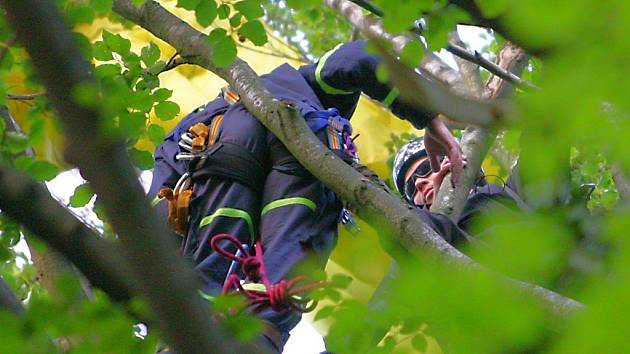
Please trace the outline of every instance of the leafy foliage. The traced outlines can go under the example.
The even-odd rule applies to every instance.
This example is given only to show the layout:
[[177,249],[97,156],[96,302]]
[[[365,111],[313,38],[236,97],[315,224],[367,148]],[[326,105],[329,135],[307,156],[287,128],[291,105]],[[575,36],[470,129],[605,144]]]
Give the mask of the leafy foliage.
[[[549,321],[540,305],[508,289],[500,277],[486,273],[456,271],[432,261],[429,255],[396,280],[395,290],[382,310],[345,297],[345,290],[354,286],[346,276],[336,275],[328,279],[332,286],[311,292],[310,297],[323,302],[314,319],[330,323],[327,341],[330,350],[339,353],[387,353],[405,346],[419,352],[431,351],[433,337],[449,352],[471,353],[544,351],[562,353],[629,352],[625,311],[630,307],[628,261],[630,250],[626,235],[630,218],[622,204],[609,165],[614,162],[630,174],[630,158],[627,154],[630,104],[626,96],[630,89],[627,64],[630,6],[624,2],[573,1],[569,12],[564,4],[540,0],[528,1],[486,0],[475,2],[486,17],[498,19],[507,30],[503,35],[488,31],[491,42],[479,51],[492,61],[507,38],[537,53],[521,76],[544,89],[536,92],[516,92],[514,123],[502,137],[502,144],[522,157],[519,161],[528,201],[533,209],[525,214],[496,212],[479,221],[478,230],[487,249],[467,251],[486,266],[519,279],[536,282],[586,302],[590,309],[561,323],[553,334],[547,329]],[[0,352],[51,352],[57,338],[70,338],[73,352],[152,353],[159,334],[152,330],[144,341],[133,337],[133,319],[98,291],[91,300],[79,299],[76,279],[59,279],[55,295],[43,289],[37,271],[17,245],[22,236],[20,226],[0,214],[0,273],[27,309],[24,319],[0,311]],[[107,119],[101,129],[124,144],[139,170],[153,167],[153,156],[137,144],[143,141],[158,145],[167,134],[158,121],[175,120],[184,114],[159,77],[168,66],[157,44],[136,45],[109,26],[95,42],[78,33],[75,38],[92,64],[97,85],[77,87],[72,98],[82,105],[99,107]],[[192,13],[213,46],[212,59],[216,67],[227,67],[235,60],[240,43],[267,44],[270,33],[280,37],[312,61],[335,45],[353,38],[352,26],[318,1],[276,0],[177,0],[176,6]],[[30,60],[15,40],[3,14],[0,18],[0,104],[17,113],[21,129],[17,131],[8,119],[0,120],[0,160],[40,181],[48,181],[67,166],[42,150],[46,144],[60,144],[58,119],[52,111]],[[383,11],[383,26],[394,34],[406,33],[420,17],[425,22],[423,38],[429,51],[443,48],[456,23],[470,23],[476,20],[459,8],[444,0],[396,1],[374,1]],[[112,0],[56,0],[70,26],[93,25],[102,18],[117,19],[111,12]],[[246,316],[226,316],[227,325],[239,339],[250,340],[260,333],[260,323]],[[73,207],[87,205],[94,194],[86,183],[76,188],[69,205]],[[400,60],[415,67],[424,48],[417,42],[405,48]],[[391,155],[413,135],[395,133],[385,147]],[[243,305],[235,297],[217,299],[214,308],[229,314],[229,309]],[[26,92],[37,94],[32,100],[15,103],[6,95]],[[588,183],[595,185],[586,204],[581,188]],[[37,239],[29,238],[31,247],[46,249]],[[376,346],[372,334],[380,331],[384,339]],[[484,81],[491,74],[481,71]]]

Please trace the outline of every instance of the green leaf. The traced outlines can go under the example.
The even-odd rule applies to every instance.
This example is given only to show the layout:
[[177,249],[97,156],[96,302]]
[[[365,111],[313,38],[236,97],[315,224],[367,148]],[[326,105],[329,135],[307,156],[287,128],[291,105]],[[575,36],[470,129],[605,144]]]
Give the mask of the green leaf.
[[147,118],[145,113],[139,112],[124,112],[120,114],[119,121],[119,128],[121,133],[132,138],[137,138],[139,137],[146,122]]
[[425,352],[428,344],[426,338],[423,334],[418,334],[412,338],[411,343],[414,349],[415,349],[420,352]]
[[92,47],[92,53],[93,57],[97,60],[104,61],[112,60],[113,59],[112,52],[103,41],[99,41],[95,43],[94,43]]
[[195,11],[195,15],[198,23],[205,27],[209,27],[217,16],[217,6],[214,0],[202,0],[196,8]]
[[158,47],[153,43],[151,43],[147,46],[142,48],[141,53],[141,57],[146,66],[149,67],[154,64],[159,60],[160,56],[160,51]]
[[142,5],[146,0],[131,0],[132,4],[137,7],[138,6]]
[[217,41],[213,48],[212,53],[212,59],[214,64],[218,67],[225,67],[229,66],[233,62],[236,57],[237,52],[236,45],[234,41],[230,36],[226,36]]
[[208,36],[207,38],[208,42],[212,44],[216,44],[218,41],[227,36],[227,32],[225,29],[221,28],[217,28],[213,30],[212,30]]
[[377,66],[376,75],[377,78],[379,82],[387,82],[389,78],[389,73],[387,67],[383,64],[382,63]]
[[419,65],[424,53],[424,48],[422,44],[418,41],[409,41],[403,49],[400,55],[401,61],[408,66],[414,68]]
[[334,287],[337,288],[341,289],[345,289],[349,286],[352,281],[352,278],[346,275],[342,274],[334,274],[331,278],[331,282]]
[[120,35],[116,34],[113,34],[107,30],[103,30],[102,37],[104,42],[111,50],[120,54],[124,55],[128,54],[131,48],[131,43],[128,39],[124,38]]
[[69,201],[70,206],[75,208],[82,207],[88,204],[93,197],[95,193],[90,189],[88,182],[80,185],[75,188],[74,192]]
[[26,171],[31,164],[36,160],[32,157],[27,155],[23,155],[14,159],[14,164],[15,168],[22,171]]
[[164,129],[160,126],[156,124],[152,124],[148,127],[147,132],[147,134],[150,140],[156,145],[158,145],[162,143],[166,135]]
[[70,6],[66,11],[66,17],[71,25],[88,24],[92,23],[95,17],[95,12],[91,7],[85,6]]
[[162,102],[171,97],[173,91],[165,88],[159,88],[152,93],[153,99],[157,102]]
[[154,100],[151,94],[148,90],[140,90],[136,91],[133,91],[132,95],[128,99],[128,108],[136,109],[142,112],[149,112],[153,106]]
[[154,107],[156,116],[161,120],[166,121],[170,120],[176,117],[180,110],[179,106],[175,103],[170,101],[165,101],[159,103]]
[[28,148],[29,140],[27,136],[21,133],[15,132],[6,132],[4,142],[8,149],[10,153],[15,154],[23,151]]
[[99,14],[103,14],[109,12],[112,8],[113,0],[90,0],[90,6]]
[[234,8],[240,12],[245,18],[249,20],[253,20],[261,17],[264,15],[264,11],[260,3],[260,1],[256,0],[244,0],[234,4]]
[[100,65],[95,68],[95,75],[102,78],[105,77],[109,77],[119,75],[121,74],[121,67],[117,64],[102,64],[104,65]]
[[231,10],[230,11],[230,7],[226,4],[223,4],[219,6],[217,11],[218,15],[218,18],[223,20],[228,18]]
[[197,6],[198,6],[201,0],[178,0],[177,2],[177,6],[183,8],[187,10],[195,10]]
[[249,21],[242,25],[239,31],[239,33],[250,40],[254,44],[258,46],[263,45],[267,42],[267,36],[264,28],[261,22],[257,20]]
[[329,318],[334,312],[336,308],[336,306],[326,306],[324,307],[318,311],[314,318],[314,321],[317,321],[323,319]]
[[92,107],[96,105],[99,101],[99,96],[98,89],[93,84],[89,83],[78,83],[72,90],[72,99],[78,104],[85,107]]
[[32,163],[26,170],[33,178],[39,181],[48,181],[53,179],[59,174],[60,170],[57,166],[47,161],[41,160],[37,160]]
[[15,61],[14,56],[10,49],[5,52],[5,56],[1,63],[0,64],[0,70],[7,71],[9,71],[13,65]]
[[476,0],[477,5],[479,6],[483,15],[488,18],[493,18],[498,16],[502,14],[508,8],[509,2],[506,0]]
[[138,150],[134,148],[130,148],[129,153],[130,157],[137,167],[143,170],[147,170],[152,168],[154,164],[153,156],[150,152],[142,150]]
[[238,13],[237,13],[230,18],[229,22],[231,27],[237,27],[239,26],[241,22],[243,17],[242,14]]

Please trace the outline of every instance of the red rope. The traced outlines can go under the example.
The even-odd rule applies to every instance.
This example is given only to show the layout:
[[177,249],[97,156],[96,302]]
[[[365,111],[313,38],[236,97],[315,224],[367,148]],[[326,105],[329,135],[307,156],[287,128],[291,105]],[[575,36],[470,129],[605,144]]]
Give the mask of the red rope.
[[[302,312],[310,312],[315,308],[316,302],[308,306],[308,301],[298,299],[293,296],[324,286],[323,282],[316,282],[299,286],[298,285],[306,279],[303,275],[295,277],[290,280],[283,280],[273,285],[267,277],[264,263],[262,246],[259,240],[255,245],[255,254],[250,254],[235,237],[226,233],[221,233],[212,237],[211,242],[212,249],[224,257],[239,263],[247,281],[261,283],[265,286],[265,291],[251,290],[246,289],[241,285],[240,278],[235,274],[230,274],[223,286],[223,294],[234,292],[244,294],[255,312],[259,312],[268,306],[275,311],[285,311],[290,309]],[[236,256],[219,246],[219,242],[225,240],[232,244],[239,250],[242,256]]]

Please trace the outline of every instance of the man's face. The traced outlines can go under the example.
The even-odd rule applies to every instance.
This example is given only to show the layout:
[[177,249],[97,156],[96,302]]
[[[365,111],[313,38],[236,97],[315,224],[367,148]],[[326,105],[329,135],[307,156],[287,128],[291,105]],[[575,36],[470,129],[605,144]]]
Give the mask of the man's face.
[[410,191],[409,195],[413,194],[412,202],[416,205],[431,205],[438,191],[445,176],[450,171],[450,162],[447,156],[441,163],[439,172],[433,172],[430,168],[429,160],[426,156],[420,158],[411,165],[405,176],[405,184]]

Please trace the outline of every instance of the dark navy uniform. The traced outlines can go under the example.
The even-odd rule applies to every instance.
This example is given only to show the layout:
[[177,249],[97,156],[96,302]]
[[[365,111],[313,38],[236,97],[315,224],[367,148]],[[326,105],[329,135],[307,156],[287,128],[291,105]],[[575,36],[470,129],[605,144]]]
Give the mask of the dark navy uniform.
[[[149,196],[154,198],[163,187],[174,188],[184,174],[188,172],[192,179],[192,197],[190,202],[188,224],[182,240],[182,253],[194,262],[203,279],[206,293],[212,294],[220,291],[230,262],[211,250],[210,239],[218,233],[230,233],[247,245],[260,238],[264,249],[264,258],[268,275],[272,283],[297,273],[309,275],[313,270],[323,268],[336,242],[338,223],[342,205],[336,195],[304,169],[277,138],[271,133],[238,102],[234,102],[224,94],[184,118],[156,150],[154,176]],[[261,77],[267,89],[278,99],[291,101],[297,106],[311,128],[321,141],[332,146],[329,125],[332,119],[343,122],[352,116],[362,92],[390,107],[394,113],[422,129],[435,114],[415,109],[397,99],[398,91],[376,80],[377,57],[365,53],[365,42],[359,41],[339,46],[322,57],[318,63],[303,66],[297,70],[286,64]],[[179,154],[185,153],[179,144],[180,136],[198,121],[208,125],[210,133],[208,149],[214,154],[213,161],[203,163],[178,159]],[[280,340],[269,339],[276,350],[281,351],[290,330],[300,321],[300,314],[293,311],[278,312],[268,309],[257,316],[271,324],[280,334]],[[164,212],[166,207],[164,202],[157,202],[156,207]]]

